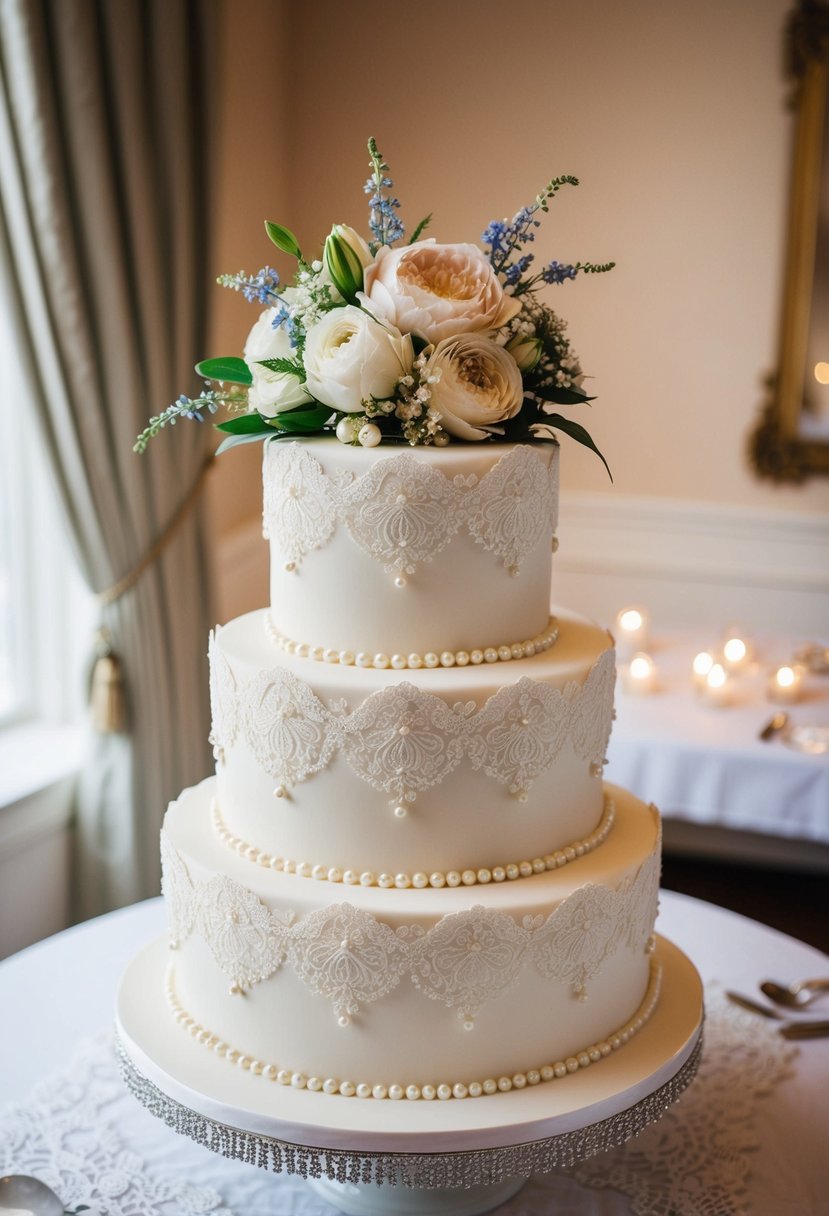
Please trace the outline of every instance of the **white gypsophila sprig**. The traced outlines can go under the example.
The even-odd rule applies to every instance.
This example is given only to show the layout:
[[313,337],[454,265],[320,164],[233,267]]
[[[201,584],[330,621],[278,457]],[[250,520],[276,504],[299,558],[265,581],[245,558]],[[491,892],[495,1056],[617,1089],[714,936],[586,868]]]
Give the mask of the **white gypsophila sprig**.
[[529,338],[541,339],[542,351],[539,361],[530,374],[525,377],[526,387],[543,398],[545,389],[579,389],[584,375],[578,356],[573,350],[567,335],[567,323],[547,306],[533,299],[526,299],[521,312],[498,334],[499,341],[506,343],[514,339]]
[[402,434],[410,445],[427,445],[433,442],[440,429],[441,414],[430,405],[433,385],[440,379],[440,370],[427,372],[428,357],[425,351],[420,353],[414,361],[411,373],[401,378],[398,385],[398,398],[395,404],[394,414],[401,424]]

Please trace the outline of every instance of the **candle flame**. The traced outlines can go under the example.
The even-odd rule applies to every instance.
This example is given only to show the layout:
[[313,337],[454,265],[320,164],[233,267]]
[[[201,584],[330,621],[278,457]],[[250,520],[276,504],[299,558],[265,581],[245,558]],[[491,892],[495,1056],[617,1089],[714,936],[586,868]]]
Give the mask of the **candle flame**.
[[726,682],[727,678],[727,674],[724,668],[721,664],[713,664],[707,674],[706,681],[710,688],[721,688]]

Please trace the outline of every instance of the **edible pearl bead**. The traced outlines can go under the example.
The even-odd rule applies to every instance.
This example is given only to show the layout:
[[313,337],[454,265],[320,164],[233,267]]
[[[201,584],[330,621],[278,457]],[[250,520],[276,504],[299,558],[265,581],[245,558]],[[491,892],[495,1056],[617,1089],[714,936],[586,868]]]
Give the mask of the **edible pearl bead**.
[[394,876],[387,873],[382,873],[378,879],[378,886],[385,889],[390,888],[394,886]]
[[469,653],[463,650],[459,650],[455,655],[456,664],[461,667],[468,665],[470,661],[470,657]]
[[428,1101],[432,1101],[436,1096],[436,1090],[434,1086],[430,1084],[426,1084],[421,1087],[421,1097]]
[[425,873],[417,872],[412,877],[412,885],[416,888],[421,889],[426,887],[429,883],[428,877]]
[[441,872],[436,872],[432,874],[431,873],[429,881],[431,886],[435,888],[442,888],[446,883],[445,877]]
[[388,1090],[386,1086],[381,1084],[376,1084],[372,1090],[372,1096],[378,1100],[384,1100],[388,1095]]
[[475,1081],[470,1083],[468,1089],[469,1096],[475,1098],[481,1096],[483,1092],[483,1085],[479,1082]]
[[462,880],[459,872],[453,870],[446,873],[446,882],[451,887],[456,887],[460,885]]
[[399,575],[395,577],[394,581],[394,585],[398,588],[402,589],[407,585],[407,581],[404,577]]
[[402,889],[408,888],[411,884],[411,880],[407,874],[400,873],[395,876],[395,888]]
[[440,662],[438,655],[432,651],[424,655],[424,663],[427,668],[436,668]]
[[339,1082],[333,1078],[326,1078],[323,1082],[322,1088],[324,1093],[331,1095],[336,1094],[339,1090]]
[[487,663],[495,663],[498,659],[498,651],[492,647],[488,647],[483,651],[484,658]]
[[388,1089],[388,1095],[391,1100],[401,1100],[405,1094],[402,1086],[398,1084],[391,1084]]
[[440,654],[440,660],[441,666],[449,668],[455,666],[455,655],[451,652],[445,651]]
[[372,1088],[368,1083],[362,1082],[357,1085],[356,1090],[356,1095],[358,1098],[369,1099],[372,1095]]
[[437,1086],[437,1095],[439,1099],[444,1101],[450,1099],[452,1096],[452,1088],[449,1084],[442,1083]]
[[466,1098],[468,1094],[468,1090],[466,1085],[462,1083],[456,1083],[453,1087],[453,1096],[457,1099],[461,1099]]
[[405,1092],[407,1099],[412,1101],[420,1099],[421,1093],[420,1088],[416,1085],[408,1085]]
[[399,819],[405,818],[407,814],[407,808],[403,805],[399,805],[394,808],[394,815]]
[[447,446],[450,442],[450,435],[444,431],[440,430],[435,433],[433,440],[434,446],[441,448]]
[[356,1091],[356,1088],[354,1084],[348,1081],[344,1081],[340,1083],[339,1090],[340,1094],[347,1097],[351,1097],[355,1095]]
[[313,1092],[319,1092],[322,1088],[323,1082],[321,1078],[314,1076],[308,1078],[307,1084],[307,1088]]
[[375,654],[373,661],[374,666],[379,669],[384,669],[388,667],[390,662],[389,657],[385,654],[383,652]]
[[349,666],[355,664],[355,656],[354,652],[348,650],[344,650],[339,652],[339,661],[341,665]]
[[408,666],[412,669],[419,669],[423,664],[423,660],[419,654],[413,653],[408,656]]
[[393,654],[391,660],[391,666],[393,669],[400,670],[406,668],[407,664],[406,656],[399,654]]
[[357,438],[361,446],[368,448],[376,447],[381,441],[382,435],[379,427],[372,423],[367,423],[360,428]]
[[350,444],[354,442],[357,431],[355,420],[349,417],[344,417],[337,423],[335,434],[342,444]]

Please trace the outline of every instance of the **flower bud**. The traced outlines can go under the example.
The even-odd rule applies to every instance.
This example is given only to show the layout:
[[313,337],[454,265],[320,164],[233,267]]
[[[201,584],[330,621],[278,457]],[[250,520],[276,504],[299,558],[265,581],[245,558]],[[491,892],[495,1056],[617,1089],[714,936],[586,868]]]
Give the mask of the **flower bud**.
[[346,225],[334,225],[325,243],[323,255],[323,263],[334,285],[348,304],[356,300],[357,292],[363,289],[363,269],[373,259],[366,243],[353,229]]
[[525,372],[531,371],[540,360],[543,348],[543,342],[537,338],[528,338],[517,334],[506,346],[506,350],[510,352],[518,366],[520,371]]

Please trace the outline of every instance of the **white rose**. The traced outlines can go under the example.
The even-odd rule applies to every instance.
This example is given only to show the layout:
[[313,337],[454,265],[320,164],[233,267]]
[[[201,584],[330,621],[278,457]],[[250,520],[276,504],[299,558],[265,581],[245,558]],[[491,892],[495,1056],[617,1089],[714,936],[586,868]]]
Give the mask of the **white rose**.
[[485,255],[477,246],[469,244],[437,244],[430,239],[396,250],[383,246],[364,273],[364,291],[372,312],[387,319],[403,332],[418,334],[428,342],[434,342],[466,332],[494,331],[520,312],[520,302],[505,294],[497,277]]
[[251,371],[253,382],[248,393],[249,407],[265,417],[270,417],[309,402],[312,398],[299,378],[292,374],[276,372],[261,366],[260,360],[280,358],[295,358],[296,354],[283,324],[274,328],[273,322],[280,310],[274,307],[263,312],[251,330],[244,348],[244,358]]
[[443,340],[437,345],[429,356],[423,375],[440,377],[431,386],[430,407],[440,413],[440,426],[452,435],[465,440],[482,440],[489,436],[487,429],[515,416],[521,408],[523,401],[523,386],[521,374],[513,357],[506,349],[484,335],[469,334]]
[[363,401],[372,397],[380,399],[392,396],[401,377],[410,372],[414,356],[411,338],[402,336],[396,329],[381,324],[355,305],[330,310],[307,334],[304,352],[307,388],[316,400],[336,410],[348,413],[361,412]]

